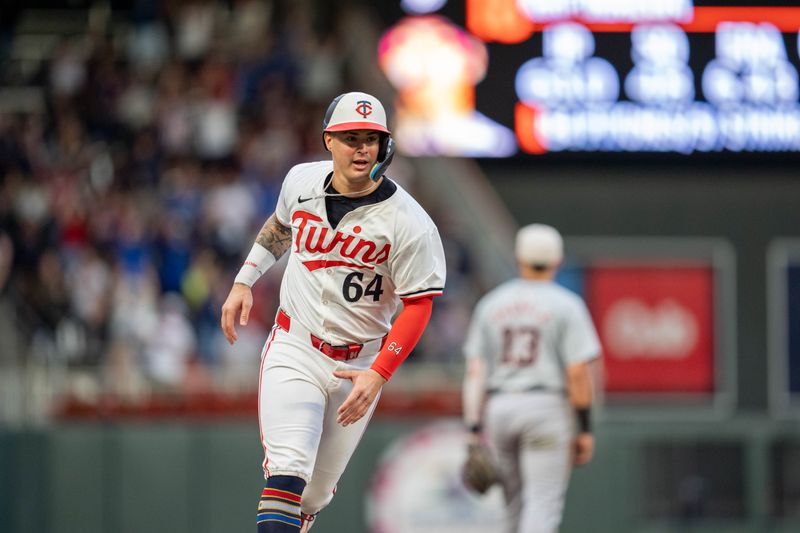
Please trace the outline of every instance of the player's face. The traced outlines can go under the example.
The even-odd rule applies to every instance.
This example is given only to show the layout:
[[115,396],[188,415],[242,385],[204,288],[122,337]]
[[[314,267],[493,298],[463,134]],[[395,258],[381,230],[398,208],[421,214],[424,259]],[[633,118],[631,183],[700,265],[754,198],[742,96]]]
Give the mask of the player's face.
[[379,149],[380,137],[378,132],[370,130],[352,130],[350,131],[328,133],[325,137],[327,147],[332,153],[334,168],[334,186],[341,192],[349,192],[345,190],[341,190],[340,187],[347,187],[350,191],[364,189],[364,184],[369,182],[369,172],[376,161]]

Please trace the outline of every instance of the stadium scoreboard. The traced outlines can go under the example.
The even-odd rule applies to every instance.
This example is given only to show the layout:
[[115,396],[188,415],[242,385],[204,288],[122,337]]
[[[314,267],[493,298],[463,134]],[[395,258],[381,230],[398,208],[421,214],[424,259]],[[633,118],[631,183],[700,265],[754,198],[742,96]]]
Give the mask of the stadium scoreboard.
[[455,11],[426,12],[424,7],[446,2],[405,1],[406,13],[385,30],[378,49],[381,68],[398,92],[396,126],[399,143],[410,155],[443,155],[485,157],[506,157],[522,154],[641,152],[645,153],[800,152],[800,6],[715,4],[676,0],[463,0],[463,15],[447,17]]

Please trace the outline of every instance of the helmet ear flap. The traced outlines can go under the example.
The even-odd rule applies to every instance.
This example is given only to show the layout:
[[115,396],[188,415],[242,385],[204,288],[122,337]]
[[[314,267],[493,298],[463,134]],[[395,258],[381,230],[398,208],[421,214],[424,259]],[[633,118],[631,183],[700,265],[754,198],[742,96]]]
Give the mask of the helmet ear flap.
[[381,141],[377,161],[377,162],[370,171],[370,177],[374,182],[381,178],[384,174],[392,160],[395,152],[395,143],[393,139],[390,135],[383,135]]
[[377,159],[378,163],[379,163],[385,160],[387,155],[391,138],[389,135],[383,134],[381,138],[378,155],[377,154]]

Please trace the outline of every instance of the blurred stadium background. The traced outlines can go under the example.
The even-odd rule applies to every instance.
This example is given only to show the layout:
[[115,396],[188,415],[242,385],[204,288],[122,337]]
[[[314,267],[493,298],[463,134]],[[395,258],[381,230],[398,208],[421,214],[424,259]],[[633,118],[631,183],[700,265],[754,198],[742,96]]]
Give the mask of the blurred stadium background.
[[401,151],[390,173],[422,201],[442,231],[448,260],[448,287],[418,348],[391,383],[332,504],[320,517],[314,532],[430,533],[488,531],[499,510],[499,494],[480,500],[466,493],[458,483],[461,343],[473,302],[485,291],[514,274],[510,245],[517,225],[546,221],[565,234],[568,259],[558,281],[586,297],[605,346],[603,383],[598,392],[596,460],[572,476],[563,532],[754,532],[800,530],[800,120],[798,89],[800,7],[783,2],[669,1],[412,0],[46,1],[0,3],[0,532],[186,532],[251,531],[261,479],[255,396],[260,346],[274,318],[280,267],[258,282],[254,318],[231,349],[218,331],[219,309],[250,241],[274,205],[282,178],[292,164],[321,157],[320,118],[332,96],[358,88],[386,101]]

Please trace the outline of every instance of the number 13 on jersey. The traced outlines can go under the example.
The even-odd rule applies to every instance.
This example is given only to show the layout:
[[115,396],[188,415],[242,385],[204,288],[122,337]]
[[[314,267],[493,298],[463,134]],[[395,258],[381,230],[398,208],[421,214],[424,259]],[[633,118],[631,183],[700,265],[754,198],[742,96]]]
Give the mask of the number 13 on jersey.
[[540,331],[534,327],[508,327],[503,329],[503,338],[502,355],[504,363],[520,366],[526,366],[531,365],[536,361],[538,354]]

